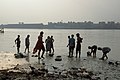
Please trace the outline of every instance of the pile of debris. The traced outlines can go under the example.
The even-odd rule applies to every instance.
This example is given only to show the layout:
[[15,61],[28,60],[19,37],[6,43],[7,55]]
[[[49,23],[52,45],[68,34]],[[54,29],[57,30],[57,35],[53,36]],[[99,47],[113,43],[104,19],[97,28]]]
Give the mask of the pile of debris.
[[[89,71],[85,68],[84,67],[78,68],[71,68],[67,70],[66,69],[62,70],[50,71],[47,70],[49,69],[45,69],[45,65],[44,64],[41,66],[42,67],[38,69],[30,65],[29,67],[30,71],[28,72],[23,69],[22,70],[17,67],[18,65],[19,67],[18,63],[14,68],[4,70],[0,70],[0,80],[7,80],[5,79],[12,80],[19,80],[17,79],[24,80],[37,79],[42,80],[40,79],[50,80],[50,79],[54,80],[59,79],[57,80],[66,79],[82,79],[82,78],[95,80],[96,79],[100,79],[100,76],[99,78],[97,77],[92,77],[94,76],[93,71]],[[52,66],[52,67],[58,69],[54,66]]]

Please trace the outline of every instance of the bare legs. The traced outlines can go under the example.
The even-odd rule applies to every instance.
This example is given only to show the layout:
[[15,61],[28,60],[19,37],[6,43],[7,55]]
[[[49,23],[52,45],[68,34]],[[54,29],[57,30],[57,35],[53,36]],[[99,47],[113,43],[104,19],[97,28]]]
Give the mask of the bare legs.
[[[41,58],[45,58],[43,56],[45,51],[44,48],[42,51]],[[40,59],[40,56],[41,48],[38,53],[38,59]]]
[[79,52],[79,57],[80,59],[81,51],[80,50],[76,50],[76,59]]
[[107,60],[108,58],[107,53],[103,53],[103,55],[101,59],[104,60],[105,56]]
[[17,51],[19,54],[19,48],[21,47],[17,47]]
[[73,57],[74,48],[69,48],[69,56],[67,57]]
[[26,54],[26,50],[28,49],[28,54],[30,52],[29,49],[29,48],[25,48],[24,54],[25,52]]
[[81,51],[81,44],[79,45],[77,45],[76,50],[76,59],[78,54],[79,52],[79,57],[80,59]]

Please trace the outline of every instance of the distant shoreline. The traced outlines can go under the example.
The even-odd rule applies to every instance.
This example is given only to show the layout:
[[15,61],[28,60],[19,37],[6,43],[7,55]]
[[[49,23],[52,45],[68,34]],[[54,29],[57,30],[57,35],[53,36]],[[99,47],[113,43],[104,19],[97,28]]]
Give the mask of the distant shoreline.
[[96,24],[92,22],[88,21],[90,22],[67,22],[69,23],[58,22],[56,23],[48,22],[48,24],[46,25],[42,23],[36,24],[26,24],[22,23],[16,24],[2,24],[1,23],[0,28],[15,28],[20,29],[18,28],[23,29],[106,29],[108,30],[111,29],[109,30],[114,29],[120,29],[120,23],[116,22],[118,23],[112,22],[107,22],[109,23],[104,22],[100,22]]
[[63,29],[70,30],[68,29],[73,30],[77,30],[75,29],[84,30],[120,30],[120,29],[115,29],[117,28],[111,29],[99,28],[4,28],[7,29],[57,29],[55,30],[59,29],[62,30]]

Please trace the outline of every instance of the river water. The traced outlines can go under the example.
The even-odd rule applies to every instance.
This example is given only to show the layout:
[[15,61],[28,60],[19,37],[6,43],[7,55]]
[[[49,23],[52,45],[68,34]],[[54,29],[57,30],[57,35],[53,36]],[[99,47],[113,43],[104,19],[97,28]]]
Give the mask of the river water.
[[[95,44],[99,47],[109,47],[111,48],[111,52],[108,55],[109,59],[120,60],[120,30],[92,30],[70,29],[5,29],[5,33],[0,33],[0,52],[9,52],[16,53],[16,47],[15,42],[14,42],[17,37],[18,33],[21,37],[21,45],[20,52],[24,52],[25,44],[25,39],[28,34],[30,35],[30,51],[32,52],[33,49],[37,41],[37,37],[38,37],[40,31],[44,31],[44,35],[43,40],[46,41],[44,40],[48,37],[46,36],[51,36],[51,34],[54,38],[55,42],[54,41],[55,54],[58,55],[68,55],[68,47],[66,47],[68,43],[68,38],[66,37],[72,34],[74,34],[75,40],[76,38],[76,33],[78,33],[78,31],[83,39],[82,46],[82,52],[81,56],[84,57],[86,56],[86,52],[89,51],[88,48],[88,46],[91,46]],[[101,57],[102,56],[102,52],[101,51],[97,51],[97,57]],[[75,51],[74,52],[75,54]]]

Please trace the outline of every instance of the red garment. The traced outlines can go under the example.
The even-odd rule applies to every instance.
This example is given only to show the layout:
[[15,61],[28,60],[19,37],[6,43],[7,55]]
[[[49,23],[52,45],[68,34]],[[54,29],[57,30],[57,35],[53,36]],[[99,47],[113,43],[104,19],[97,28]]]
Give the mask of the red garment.
[[38,36],[38,40],[33,51],[33,53],[36,53],[38,49],[39,50],[44,48],[43,42],[44,43],[42,40],[42,36]]

